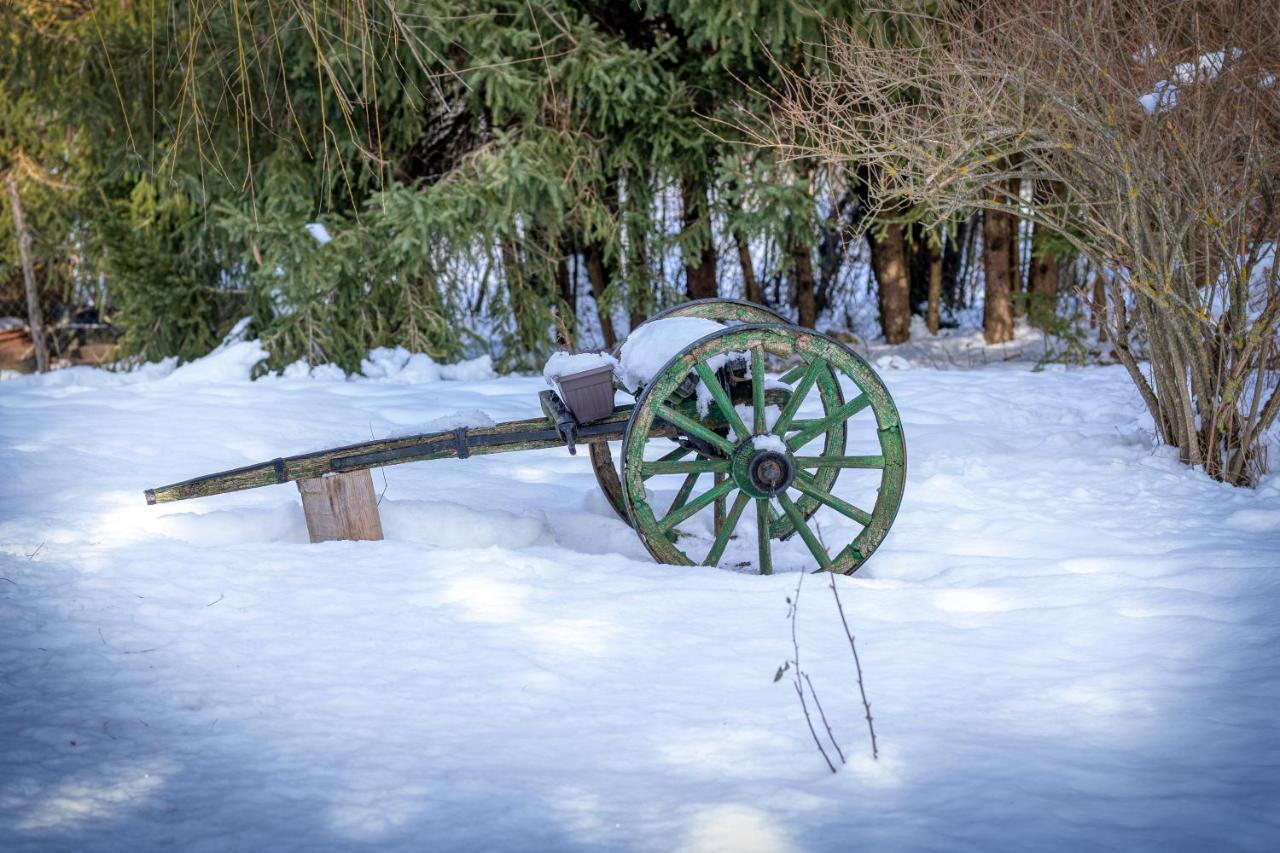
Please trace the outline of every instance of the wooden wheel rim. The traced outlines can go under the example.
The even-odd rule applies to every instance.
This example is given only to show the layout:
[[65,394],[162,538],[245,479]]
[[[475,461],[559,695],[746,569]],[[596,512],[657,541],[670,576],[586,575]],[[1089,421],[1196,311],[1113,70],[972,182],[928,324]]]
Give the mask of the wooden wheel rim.
[[[905,448],[898,411],[882,381],[862,358],[837,341],[803,327],[772,325],[733,326],[700,339],[665,365],[638,396],[623,438],[622,498],[631,523],[654,558],[663,563],[693,565],[696,561],[679,547],[667,533],[716,498],[726,499],[737,490],[738,496],[726,522],[730,530],[739,522],[748,502],[756,503],[757,518],[766,522],[767,536],[759,536],[759,570],[771,571],[770,540],[786,534],[784,528],[771,516],[773,504],[781,505],[781,515],[804,540],[819,567],[848,574],[862,565],[882,542],[900,506],[905,478]],[[658,519],[645,493],[645,473],[654,463],[644,461],[644,449],[654,422],[680,382],[712,357],[731,352],[750,352],[754,349],[782,356],[799,355],[811,364],[825,364],[829,370],[813,369],[813,383],[821,389],[822,377],[840,373],[852,381],[860,393],[855,399],[822,417],[795,430],[784,422],[781,429],[793,459],[821,460],[814,468],[834,474],[829,480],[809,479],[799,501],[782,494],[775,498],[756,499],[737,487],[732,477],[716,477],[717,485],[683,504]],[[825,450],[821,457],[794,457],[794,452],[822,433],[828,433],[828,447],[834,419],[843,425],[864,407],[872,410],[875,420],[880,457],[843,457],[844,429],[840,429],[839,456]],[[821,493],[824,503],[848,515],[847,509],[857,511],[862,529],[855,538],[832,553],[819,544],[800,507],[801,500],[815,491]],[[881,474],[874,507],[866,513],[830,495],[830,486],[842,467],[879,468]],[[714,565],[722,558],[728,534],[717,535],[704,563]],[[734,451],[745,440],[734,429]],[[682,519],[678,516],[697,506]]]

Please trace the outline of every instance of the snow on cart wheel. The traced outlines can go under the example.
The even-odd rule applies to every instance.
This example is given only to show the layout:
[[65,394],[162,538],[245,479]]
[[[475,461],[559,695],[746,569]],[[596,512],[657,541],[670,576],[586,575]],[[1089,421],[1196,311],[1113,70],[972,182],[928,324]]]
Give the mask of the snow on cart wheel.
[[[771,323],[786,324],[790,322],[786,317],[766,307],[747,301],[724,298],[710,298],[681,303],[670,307],[647,319],[636,328],[658,320],[685,317],[696,317],[723,323]],[[621,482],[609,443],[600,442],[589,445],[590,458],[597,481],[606,499],[619,517],[630,524],[630,520],[623,501]],[[613,351],[615,358],[620,355],[621,343]]]
[[[905,448],[898,412],[884,384],[865,361],[839,342],[804,327],[772,324],[729,327],[705,336],[668,361],[638,395],[623,438],[622,496],[630,521],[654,558],[664,563],[724,565],[770,573],[775,569],[823,569],[844,573],[855,571],[884,539],[901,502],[905,473]],[[765,378],[765,354],[801,362],[778,381]],[[844,468],[860,471],[841,491],[848,499],[831,493],[836,479]],[[848,379],[859,393],[846,403],[838,379]],[[785,399],[775,414],[766,403],[766,390]],[[728,429],[711,429],[707,416],[714,406],[717,422],[730,424]],[[690,398],[695,398],[697,418],[688,415]],[[802,419],[803,408],[820,414]],[[750,406],[734,406],[734,400],[750,400]],[[682,478],[672,496],[673,478]]]

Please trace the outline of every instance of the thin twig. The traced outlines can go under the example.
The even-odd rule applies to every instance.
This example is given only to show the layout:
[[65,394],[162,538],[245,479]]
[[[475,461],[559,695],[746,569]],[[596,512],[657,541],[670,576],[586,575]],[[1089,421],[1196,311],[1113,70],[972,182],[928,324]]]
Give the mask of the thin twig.
[[847,760],[843,752],[835,738],[829,723],[826,717],[810,678],[806,672],[802,674],[808,686],[811,695],[827,733],[829,739],[840,758],[842,764],[846,764]]
[[831,761],[815,729],[805,698],[801,680],[802,674],[800,669],[799,650],[796,628],[796,620],[798,609],[798,601],[805,573],[801,572],[794,599],[788,599],[790,610],[791,632],[793,644],[793,662],[794,668],[793,683],[803,711],[805,719],[814,742],[828,767],[833,774],[837,772],[836,767]]
[[[835,573],[831,573],[829,580],[843,626],[851,647],[857,673],[857,680],[868,726],[873,753],[873,760],[878,760],[878,749],[870,709],[865,690],[862,671],[854,637],[849,627],[835,581]],[[825,545],[822,535],[820,523],[815,519],[814,523],[817,535],[821,544]]]
[[878,760],[878,746],[869,702],[865,690],[863,674],[854,636],[849,627],[835,581],[834,572],[830,579],[830,586],[834,596],[844,630],[849,641],[857,673],[857,681],[868,727],[873,754],[873,760]]

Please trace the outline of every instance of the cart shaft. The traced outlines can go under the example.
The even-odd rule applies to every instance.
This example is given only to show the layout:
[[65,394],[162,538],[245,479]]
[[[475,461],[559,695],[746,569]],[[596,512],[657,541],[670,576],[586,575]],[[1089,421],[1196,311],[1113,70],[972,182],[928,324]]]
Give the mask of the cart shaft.
[[[551,449],[564,446],[564,439],[554,423],[547,416],[506,422],[489,427],[460,427],[453,430],[365,442],[332,449],[282,458],[195,478],[144,491],[148,504],[182,500],[318,477],[331,473],[351,471],[409,462],[456,458],[524,450]],[[631,411],[631,406],[618,407],[609,418],[577,428],[576,439],[580,443],[621,440]]]

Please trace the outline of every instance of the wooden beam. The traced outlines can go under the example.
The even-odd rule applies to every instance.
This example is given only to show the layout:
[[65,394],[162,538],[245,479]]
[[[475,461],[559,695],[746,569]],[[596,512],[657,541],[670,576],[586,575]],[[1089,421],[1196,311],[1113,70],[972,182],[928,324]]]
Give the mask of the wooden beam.
[[368,469],[299,480],[297,484],[302,500],[311,543],[340,540],[380,541],[383,535],[371,473]]

